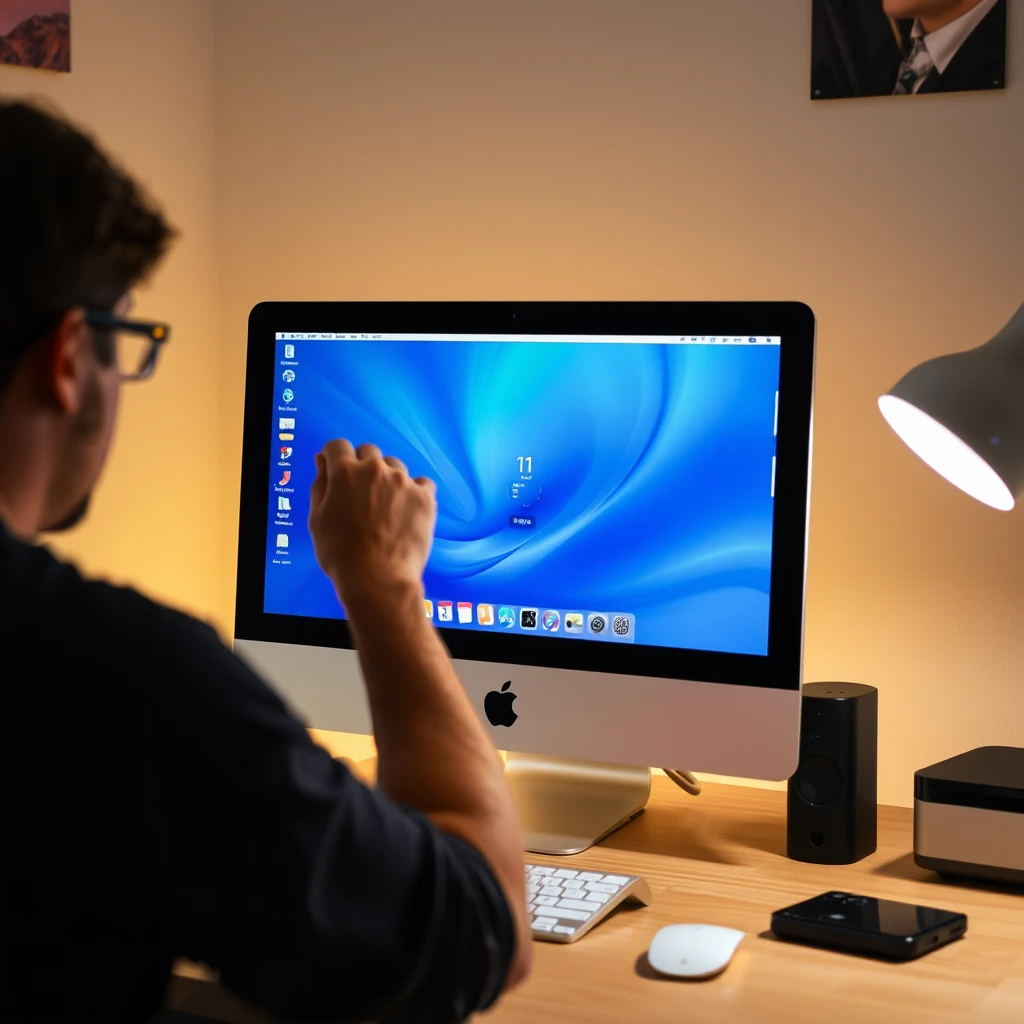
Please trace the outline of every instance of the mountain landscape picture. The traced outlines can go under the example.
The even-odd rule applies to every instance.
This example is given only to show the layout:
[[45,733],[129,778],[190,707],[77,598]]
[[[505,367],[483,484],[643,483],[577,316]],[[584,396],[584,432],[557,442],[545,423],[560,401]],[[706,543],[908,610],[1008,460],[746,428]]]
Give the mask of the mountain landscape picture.
[[70,0],[0,0],[0,64],[18,65],[62,72],[70,72]]

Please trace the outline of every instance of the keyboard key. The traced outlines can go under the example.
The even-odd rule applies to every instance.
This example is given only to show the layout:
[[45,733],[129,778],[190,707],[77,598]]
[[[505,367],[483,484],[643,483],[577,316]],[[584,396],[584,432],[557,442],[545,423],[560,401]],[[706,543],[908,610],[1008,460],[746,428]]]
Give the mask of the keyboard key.
[[603,879],[604,883],[618,886],[622,886],[628,884],[630,880],[628,877],[613,875],[606,875]]
[[533,921],[532,928],[540,931],[551,931],[557,923],[557,919],[537,917]]
[[569,879],[576,878],[578,873],[577,871],[568,869],[560,869],[555,872],[555,878],[564,878]]
[[608,894],[594,892],[579,894],[588,902],[592,902],[599,906],[607,902],[609,898]]
[[580,921],[587,921],[593,916],[591,912],[587,912],[566,908],[545,908],[544,913],[548,915],[555,915],[559,918]]
[[573,934],[576,929],[572,927],[561,925],[556,925],[553,929],[554,933],[569,934]]
[[558,897],[552,896],[545,896],[541,895],[534,898],[534,902],[535,906],[552,906],[556,905],[558,901]]
[[536,866],[532,867],[532,874],[543,875],[551,875],[555,873],[555,869],[550,867],[542,866]]
[[556,906],[560,909],[571,909],[585,911],[591,914],[596,912],[599,907],[599,905],[587,901],[576,899],[567,898],[558,901]]
[[[557,897],[562,895],[563,891],[562,887],[554,885],[545,885],[540,891],[543,896],[553,896]],[[614,892],[614,889],[610,889],[609,892]],[[595,885],[599,883],[591,883]]]
[[563,883],[563,888],[568,892],[574,890],[579,890],[583,889],[585,883],[580,879],[566,879]]
[[585,882],[594,881],[592,882],[600,882],[604,876],[600,873],[588,872],[581,872],[577,877]]
[[540,890],[540,886],[532,883],[528,883],[525,887],[525,892],[529,895],[537,894]]
[[588,882],[585,885],[587,891],[613,894],[617,891],[618,887],[614,885],[610,885],[605,883],[593,882]]

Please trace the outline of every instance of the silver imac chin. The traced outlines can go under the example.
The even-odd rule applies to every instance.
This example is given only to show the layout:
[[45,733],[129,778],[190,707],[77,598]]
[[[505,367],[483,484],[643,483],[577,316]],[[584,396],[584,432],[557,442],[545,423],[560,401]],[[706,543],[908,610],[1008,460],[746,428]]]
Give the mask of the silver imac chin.
[[[796,769],[799,737],[800,691],[475,661],[454,660],[454,666],[475,709],[499,749],[582,761],[666,767],[764,780],[787,780]],[[236,639],[234,649],[281,692],[303,719],[324,730],[372,735],[372,727],[356,651]],[[507,725],[491,725],[484,708],[490,694],[498,694],[510,712]],[[502,694],[501,687],[509,680],[512,686]]]
[[814,315],[801,303],[271,303],[255,306],[249,320],[234,649],[274,686],[302,719],[319,730],[373,733],[356,650],[332,589],[317,568],[306,526],[312,454],[334,436],[376,443],[439,484],[437,538],[427,571],[425,611],[446,642],[467,695],[498,749],[507,751],[506,772],[530,851],[554,854],[578,853],[639,813],[650,795],[650,766],[768,780],[789,779],[798,761],[814,358]]

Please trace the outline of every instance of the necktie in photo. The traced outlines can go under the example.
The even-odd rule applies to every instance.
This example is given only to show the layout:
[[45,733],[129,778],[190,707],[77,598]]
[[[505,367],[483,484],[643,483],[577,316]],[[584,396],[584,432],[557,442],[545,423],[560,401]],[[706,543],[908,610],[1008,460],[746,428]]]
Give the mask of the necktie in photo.
[[923,36],[914,37],[912,50],[909,55],[901,64],[895,89],[893,94],[913,94],[918,85],[935,67],[934,63],[924,42]]

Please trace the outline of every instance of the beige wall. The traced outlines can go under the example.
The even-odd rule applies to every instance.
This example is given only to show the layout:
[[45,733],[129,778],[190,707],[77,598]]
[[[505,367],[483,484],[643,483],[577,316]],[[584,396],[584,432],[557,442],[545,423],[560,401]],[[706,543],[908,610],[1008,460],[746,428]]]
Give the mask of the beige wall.
[[803,0],[402,0],[300,0],[74,0],[72,76],[0,67],[0,91],[48,95],[97,133],[163,200],[185,236],[138,308],[174,322],[175,337],[155,381],[127,390],[116,449],[88,525],[61,544],[85,565],[211,617],[230,632],[246,313],[263,299],[484,298],[803,299],[819,316],[819,364],[805,678],[851,678],[882,690],[881,798],[908,804],[913,769],[974,745],[1024,742],[1024,513],[997,515],[953,491],[902,448],[876,414],[875,397],[924,356],[981,342],[1024,300],[1019,241],[1024,237],[1024,94],[1014,72],[1024,49],[1024,18],[1011,17],[1010,88],[1006,93],[816,104],[808,100],[809,5]]
[[1020,244],[1024,234],[1024,89],[1015,72],[1024,54],[1024,18],[1011,17],[1011,89],[993,94],[815,104],[809,101],[809,4],[804,0],[455,0],[362,3],[307,0],[284,11],[274,0],[225,0],[217,5],[218,235],[221,251],[226,465],[237,464],[246,313],[257,300],[423,298],[803,299],[818,314],[820,347],[807,625],[806,679],[850,678],[881,688],[880,791],[883,801],[909,803],[913,769],[978,744],[1024,742],[1024,513],[1000,516],[960,495],[917,462],[883,426],[874,399],[923,357],[987,340],[1024,298]]
[[211,618],[228,632],[230,605],[226,600],[220,551],[226,469],[220,464],[220,366],[217,356],[217,272],[214,230],[213,17],[210,0],[73,0],[71,75],[0,66],[0,93],[48,98],[96,135],[162,202],[183,236],[151,286],[138,294],[138,314],[171,321],[175,332],[155,379],[125,388],[113,455],[95,496],[92,513],[85,525],[55,544],[89,571],[135,583],[150,593]]

